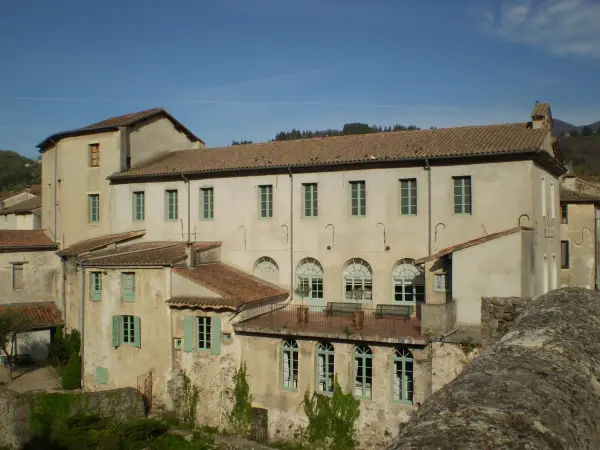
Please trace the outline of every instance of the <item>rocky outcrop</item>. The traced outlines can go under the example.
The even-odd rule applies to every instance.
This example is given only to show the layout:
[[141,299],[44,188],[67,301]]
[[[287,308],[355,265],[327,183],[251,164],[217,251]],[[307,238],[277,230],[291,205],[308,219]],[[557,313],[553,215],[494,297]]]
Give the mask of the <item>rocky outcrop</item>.
[[430,397],[405,427],[389,448],[394,450],[423,449],[600,449],[600,346],[600,293],[580,288],[566,288],[553,291],[536,299],[526,302],[512,329],[497,342],[489,346],[453,381]]
[[521,313],[525,305],[532,300],[531,298],[511,297],[483,297],[481,311],[481,340],[482,346],[486,346],[497,341],[502,336],[511,328],[516,319]]

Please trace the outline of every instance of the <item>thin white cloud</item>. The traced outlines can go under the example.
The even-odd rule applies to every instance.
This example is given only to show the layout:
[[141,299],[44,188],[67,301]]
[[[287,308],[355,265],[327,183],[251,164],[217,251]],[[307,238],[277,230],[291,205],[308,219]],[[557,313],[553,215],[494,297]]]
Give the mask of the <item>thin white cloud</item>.
[[509,42],[519,43],[540,48],[557,55],[569,55],[596,59],[600,59],[600,2],[596,0],[501,0],[494,3],[495,9],[489,8],[479,13],[480,22],[484,29]]

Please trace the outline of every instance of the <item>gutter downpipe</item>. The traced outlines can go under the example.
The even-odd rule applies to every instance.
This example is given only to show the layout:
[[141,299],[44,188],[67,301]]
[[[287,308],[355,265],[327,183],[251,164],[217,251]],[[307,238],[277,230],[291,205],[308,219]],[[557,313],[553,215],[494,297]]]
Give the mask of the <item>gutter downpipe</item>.
[[81,341],[80,348],[81,370],[81,387],[83,391],[84,385],[84,356],[85,334],[84,330],[85,328],[85,324],[84,320],[85,316],[85,272],[81,262],[78,260],[77,265],[79,266],[81,278],[80,282],[81,292],[80,319],[80,329]]
[[432,254],[432,205],[431,182],[431,167],[429,163],[428,159],[425,159],[425,168],[428,172],[428,248],[429,256],[433,255]]
[[57,228],[57,173],[58,151],[58,143],[50,139],[50,140],[54,145],[54,171],[53,196],[54,208],[53,206],[54,218],[54,227],[53,231],[54,239],[54,243],[57,244],[57,235],[58,237]]
[[290,224],[290,230],[289,228],[290,236],[289,240],[290,244],[290,304],[293,299],[294,283],[293,248],[294,236],[293,229],[294,231],[293,218],[293,210],[294,212],[293,203],[293,175],[290,167],[288,165],[288,170],[290,182],[290,218],[289,216]]
[[187,184],[187,222],[188,234],[187,232],[188,237],[187,242],[190,243],[191,241],[191,213],[190,209],[191,205],[190,192],[190,180],[182,173],[181,172],[181,176],[185,184]]
[[67,274],[66,259],[63,257],[61,257],[62,279],[62,286],[61,293],[62,301],[63,321],[65,325],[67,325],[66,302],[66,284]]
[[598,263],[599,265],[598,256],[599,247],[598,244],[599,233],[600,211],[598,208],[599,205],[595,205],[595,218],[594,247],[595,251],[594,256],[595,265],[594,269],[595,285],[595,289],[597,292],[600,288],[599,283]]

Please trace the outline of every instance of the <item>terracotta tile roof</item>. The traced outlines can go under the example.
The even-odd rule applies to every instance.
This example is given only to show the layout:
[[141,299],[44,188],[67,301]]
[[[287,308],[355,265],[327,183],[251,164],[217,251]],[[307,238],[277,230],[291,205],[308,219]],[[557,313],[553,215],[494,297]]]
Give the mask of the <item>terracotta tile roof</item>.
[[42,200],[41,197],[34,197],[0,210],[0,215],[15,214],[22,214],[31,213],[35,210],[41,208],[42,204],[41,205]]
[[531,114],[532,118],[549,116],[550,112],[550,104],[548,103],[536,103],[533,110]]
[[509,229],[500,232],[494,233],[462,243],[451,246],[441,250],[434,254],[435,255],[428,256],[415,260],[415,264],[421,264],[425,262],[437,259],[455,252],[461,250],[477,245],[502,237],[523,231],[531,231],[533,228],[523,227],[517,227]]
[[562,186],[560,188],[560,202],[578,202],[582,203],[591,202],[600,202],[600,193],[595,195],[581,191],[570,190]]
[[45,234],[43,230],[0,230],[0,251],[36,250],[52,250],[56,249],[56,244]]
[[561,180],[560,191],[560,202],[587,203],[597,202],[600,201],[600,184],[596,181],[582,179],[570,173]]
[[61,315],[54,302],[41,302],[37,303],[24,303],[0,304],[0,313],[11,311],[23,314],[27,317],[27,329],[35,329],[55,327],[63,325],[63,321]]
[[246,304],[275,300],[282,300],[288,297],[289,292],[279,287],[222,263],[210,263],[191,268],[175,268],[173,272],[218,294],[222,298],[174,297],[166,302],[170,304],[180,306],[218,306],[236,308]]
[[425,130],[389,132],[261,143],[218,148],[209,148],[174,151],[144,166],[111,175],[110,180],[177,174],[186,174],[253,169],[322,166],[342,164],[421,160],[425,158],[436,158],[507,154],[541,150],[548,133],[546,129],[533,129],[526,123],[480,126]]
[[133,125],[141,121],[160,114],[168,118],[178,130],[186,134],[191,141],[195,141],[203,143],[203,141],[184,126],[163,108],[159,107],[142,111],[109,118],[77,129],[69,130],[56,133],[48,137],[37,146],[41,152],[55,143],[64,138],[74,136],[91,134],[110,131],[115,131],[120,127],[124,127]]
[[122,242],[139,237],[144,235],[146,231],[143,230],[139,231],[133,231],[122,233],[106,235],[81,241],[57,252],[57,256],[72,256],[103,248],[109,245]]
[[[81,259],[82,265],[91,266],[168,266],[183,262],[187,259],[186,248],[187,243],[161,242],[143,242],[111,249],[102,250],[90,254]],[[195,250],[202,251],[211,249],[220,246],[220,242],[197,242],[192,244]]]

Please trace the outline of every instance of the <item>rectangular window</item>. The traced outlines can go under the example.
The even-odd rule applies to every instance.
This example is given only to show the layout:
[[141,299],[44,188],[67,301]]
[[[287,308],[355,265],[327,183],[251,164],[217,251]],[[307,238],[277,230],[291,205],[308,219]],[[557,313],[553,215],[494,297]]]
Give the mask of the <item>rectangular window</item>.
[[302,298],[319,299],[323,299],[323,280],[322,275],[309,275],[305,276],[299,276],[298,281],[298,290],[299,294]]
[[400,182],[400,209],[401,215],[417,215],[417,179],[401,179]]
[[372,278],[358,278],[344,277],[345,289],[345,300],[350,301],[372,301]]
[[100,301],[102,294],[102,272],[91,272],[90,277],[91,297],[92,301]]
[[303,185],[303,194],[304,204],[303,211],[304,217],[318,217],[318,192],[317,183],[308,183]]
[[145,221],[145,191],[140,191],[138,192],[133,192],[133,221]]
[[88,213],[89,223],[99,223],[100,219],[100,211],[99,194],[89,194],[88,197]]
[[462,176],[460,177],[453,177],[454,187],[454,213],[457,214],[470,215],[472,212],[472,195],[471,176]]
[[125,272],[121,274],[121,282],[122,296],[124,301],[129,302],[135,302],[135,273],[129,272]]
[[407,351],[401,350],[396,350],[393,360],[393,400],[395,401],[412,404],[413,400],[413,359],[411,354]]
[[448,287],[447,282],[447,278],[446,274],[434,274],[434,291],[442,292],[446,292]]
[[334,347],[330,344],[326,343],[324,344],[318,344],[317,351],[317,382],[318,392],[321,393],[332,394],[334,391],[334,379],[335,375],[334,356]]
[[298,346],[296,340],[287,340],[283,342],[282,355],[282,383],[284,388],[290,390],[297,390],[298,386]]
[[373,371],[372,362],[372,354],[368,353],[360,353],[358,349],[362,350],[364,349],[370,351],[367,347],[360,346],[355,353],[355,384],[354,395],[359,398],[366,399],[371,399],[372,393],[372,369]]
[[361,217],[366,216],[366,181],[350,181],[351,199],[351,216]]
[[125,344],[136,344],[136,337],[139,330],[136,330],[134,316],[125,315],[121,316],[122,322],[122,342]]
[[211,317],[197,317],[198,346],[199,350],[211,350]]
[[13,263],[12,268],[12,286],[13,290],[24,289],[23,263]]
[[424,302],[425,300],[425,286],[422,284],[416,284],[412,282],[406,280],[400,279],[394,279],[394,300],[398,302],[409,302],[407,303]]
[[553,182],[551,182],[550,185],[550,215],[551,219],[555,219],[555,186]]
[[101,146],[97,143],[93,144],[89,144],[89,163],[91,167],[99,167],[100,147]]
[[561,207],[561,224],[568,224],[568,205],[566,204],[562,204]]
[[570,269],[569,241],[561,241],[561,268],[564,269]]
[[259,188],[259,218],[273,218],[273,189],[272,185],[260,185]]
[[212,187],[208,188],[201,188],[200,190],[201,206],[200,204],[201,214],[201,219],[209,220],[214,218],[214,191]]
[[546,199],[546,188],[545,177],[541,177],[541,195],[542,215],[544,217],[546,217],[547,212]]
[[178,220],[178,190],[165,190],[165,216],[167,220]]

